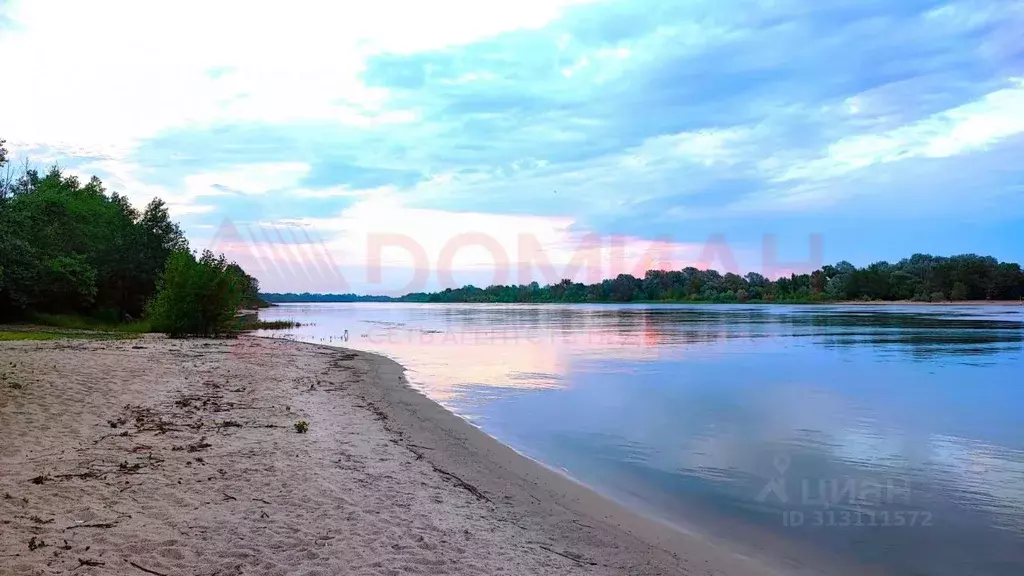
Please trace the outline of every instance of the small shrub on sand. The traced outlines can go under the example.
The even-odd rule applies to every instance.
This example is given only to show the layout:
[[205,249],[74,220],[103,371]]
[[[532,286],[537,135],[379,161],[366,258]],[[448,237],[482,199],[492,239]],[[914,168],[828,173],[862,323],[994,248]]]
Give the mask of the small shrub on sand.
[[308,421],[302,420],[295,423],[294,426],[297,433],[304,434],[308,432],[309,426]]

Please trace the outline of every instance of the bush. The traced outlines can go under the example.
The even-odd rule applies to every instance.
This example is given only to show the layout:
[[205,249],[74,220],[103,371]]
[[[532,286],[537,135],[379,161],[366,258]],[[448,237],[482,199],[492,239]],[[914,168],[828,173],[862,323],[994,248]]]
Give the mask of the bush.
[[282,330],[296,328],[302,326],[302,324],[293,320],[275,320],[271,321],[257,320],[244,325],[245,330]]
[[197,260],[191,253],[182,251],[172,254],[167,263],[158,285],[158,292],[147,309],[153,329],[173,337],[198,336],[214,336],[231,332],[234,327],[234,318],[242,300],[241,277],[222,255],[218,257],[208,250]]
[[308,433],[309,426],[308,422],[304,420],[295,423],[294,426],[297,433],[302,434]]

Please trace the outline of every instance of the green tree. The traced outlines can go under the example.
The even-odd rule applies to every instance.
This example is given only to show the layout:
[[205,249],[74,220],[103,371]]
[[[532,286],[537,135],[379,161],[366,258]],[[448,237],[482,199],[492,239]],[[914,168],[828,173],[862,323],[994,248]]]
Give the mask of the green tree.
[[950,299],[956,301],[960,301],[968,299],[968,289],[967,285],[962,282],[955,282],[950,293]]
[[48,301],[50,309],[59,312],[67,312],[87,308],[93,303],[97,293],[96,281],[97,277],[96,269],[88,263],[85,256],[75,254],[57,256],[48,262],[42,278],[43,282],[41,293]]
[[[165,202],[155,198],[140,214],[131,204],[126,196],[108,192],[96,176],[83,183],[54,166],[42,174],[27,166],[17,177],[7,176],[7,152],[0,141],[0,320],[29,318],[37,313],[57,312],[101,317],[105,320],[114,321],[142,315],[173,253],[187,251],[188,244],[179,226],[171,220]],[[227,265],[211,255],[205,255],[196,262],[201,270],[221,269],[215,279],[204,283],[202,274],[191,275],[197,292],[214,291],[207,295],[222,306],[233,292],[233,279],[238,279],[239,291],[251,300],[258,299],[259,283],[236,266],[228,273]]]
[[198,260],[190,252],[176,251],[170,257],[159,282],[159,289],[148,310],[149,317],[155,329],[173,337],[194,336],[214,336],[230,332],[234,327],[235,315],[241,304],[243,279],[237,273],[238,267],[229,265],[223,255],[217,256],[206,250]]

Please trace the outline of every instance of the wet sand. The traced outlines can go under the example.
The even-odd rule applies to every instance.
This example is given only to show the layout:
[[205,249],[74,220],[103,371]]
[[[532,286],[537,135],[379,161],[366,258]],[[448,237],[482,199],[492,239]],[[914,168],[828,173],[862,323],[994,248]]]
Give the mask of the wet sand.
[[[0,342],[0,573],[7,574],[267,574],[630,574],[758,575],[803,572],[790,565],[784,570],[640,516],[507,448],[407,385],[400,365],[375,354],[248,336],[232,340],[170,340],[152,336],[137,340]],[[297,421],[309,422],[308,433],[296,433]]]

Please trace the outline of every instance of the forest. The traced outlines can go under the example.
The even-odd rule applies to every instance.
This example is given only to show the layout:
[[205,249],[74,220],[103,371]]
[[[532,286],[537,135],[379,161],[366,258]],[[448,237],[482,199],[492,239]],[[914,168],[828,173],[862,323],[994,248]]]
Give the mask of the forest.
[[916,254],[895,263],[877,262],[860,269],[845,261],[825,266],[811,273],[771,279],[757,273],[742,275],[688,267],[678,271],[648,270],[642,279],[626,274],[589,285],[565,279],[558,283],[542,286],[535,282],[527,285],[498,285],[485,288],[470,286],[430,293],[413,293],[397,298],[348,294],[262,294],[269,302],[344,302],[377,301],[484,303],[664,302],[747,303],[803,303],[849,301],[902,301],[935,302],[978,300],[1020,300],[1024,293],[1024,273],[1018,263],[1000,262],[995,258],[970,254],[947,257]]
[[302,293],[264,293],[260,296],[268,302],[275,303],[312,303],[316,302],[331,303],[372,302],[389,302],[398,301],[398,299],[386,296],[366,295],[358,295],[353,293],[331,294],[313,293],[306,292]]
[[895,263],[877,262],[860,269],[845,261],[825,266],[811,273],[771,279],[754,272],[743,275],[689,267],[675,271],[650,270],[641,278],[626,274],[588,285],[565,279],[556,284],[540,286],[535,282],[528,285],[479,287],[469,286],[432,293],[416,293],[403,296],[402,301],[425,302],[707,302],[714,303],[749,302],[805,303],[847,301],[907,301],[934,302],[980,300],[1020,300],[1024,292],[1024,273],[1018,263],[1000,262],[995,258],[970,254],[947,257],[916,254]]
[[139,212],[124,195],[107,191],[96,176],[84,183],[54,167],[43,174],[29,167],[15,172],[7,162],[7,153],[0,139],[0,321],[38,321],[60,316],[83,317],[114,325],[145,320],[156,330],[178,335],[219,333],[226,327],[238,307],[258,305],[258,281],[236,265],[208,252],[198,257],[191,252],[179,225],[171,220],[165,203],[156,197]]

